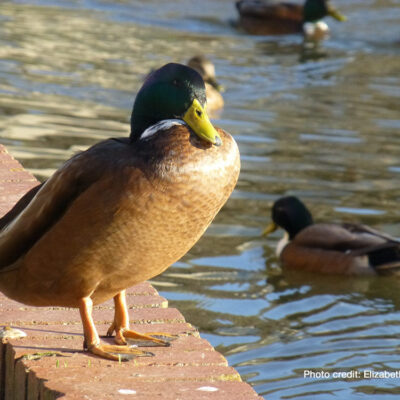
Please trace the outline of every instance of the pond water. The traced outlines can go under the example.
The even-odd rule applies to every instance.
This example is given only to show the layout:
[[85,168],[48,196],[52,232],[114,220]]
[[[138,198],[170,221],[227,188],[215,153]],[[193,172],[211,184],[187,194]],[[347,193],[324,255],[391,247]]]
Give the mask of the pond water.
[[[15,0],[0,2],[0,137],[11,153],[40,179],[44,179],[73,154],[104,138],[127,135],[131,107],[135,94],[148,71],[170,61],[181,62],[196,54],[206,54],[215,64],[219,80],[225,88],[225,108],[215,116],[214,123],[230,132],[238,142],[242,158],[242,170],[236,190],[199,243],[181,260],[153,281],[158,290],[185,315],[261,395],[268,399],[380,399],[399,398],[400,379],[345,378],[333,374],[339,371],[400,371],[400,308],[399,281],[385,277],[369,278],[328,277],[282,270],[273,251],[282,233],[276,233],[266,241],[259,235],[268,222],[272,201],[285,194],[295,194],[305,201],[318,221],[359,221],[400,237],[400,158],[400,0],[334,0],[335,5],[349,18],[346,24],[328,20],[332,36],[313,52],[304,52],[300,36],[263,37],[247,35],[234,27],[236,12],[231,0],[175,1],[95,0]],[[304,377],[304,370],[316,369],[329,373],[323,378]]]

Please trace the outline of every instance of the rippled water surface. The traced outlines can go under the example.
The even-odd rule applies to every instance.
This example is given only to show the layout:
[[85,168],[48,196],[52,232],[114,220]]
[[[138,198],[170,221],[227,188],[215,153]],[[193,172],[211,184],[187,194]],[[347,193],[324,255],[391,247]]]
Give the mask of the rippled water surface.
[[[360,221],[400,237],[399,186],[400,164],[400,0],[334,0],[335,4],[348,16],[348,22],[342,24],[328,20],[333,35],[318,50],[304,52],[300,36],[256,37],[239,32],[232,23],[236,17],[232,0],[179,1],[91,0],[16,0],[0,2],[0,139],[24,165],[42,180],[74,153],[104,138],[127,135],[130,111],[135,94],[148,71],[170,61],[184,62],[192,55],[204,53],[214,61],[220,81],[226,89],[224,110],[215,115],[215,123],[232,133],[239,145],[242,157],[242,172],[235,192],[200,242],[181,260],[154,281],[157,288],[221,351],[258,393],[269,399],[380,399],[397,398],[400,393],[400,379],[348,379],[332,376],[336,371],[400,371],[400,308],[399,281],[387,278],[350,278],[309,275],[282,270],[273,252],[281,233],[264,240],[258,236],[268,221],[272,201],[284,194],[296,194],[307,203],[318,221],[335,220]],[[303,378],[306,369],[319,369],[331,375],[323,379]]]

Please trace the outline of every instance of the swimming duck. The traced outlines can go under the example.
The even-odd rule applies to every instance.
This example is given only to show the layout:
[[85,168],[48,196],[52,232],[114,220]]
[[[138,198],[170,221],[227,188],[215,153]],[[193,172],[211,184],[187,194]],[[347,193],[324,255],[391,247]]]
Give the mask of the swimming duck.
[[[83,326],[86,350],[104,358],[115,360],[151,354],[125,345],[128,338],[144,339],[159,345],[168,345],[167,341],[150,335],[142,335],[129,329],[129,319],[124,289],[160,274],[181,257],[196,243],[230,195],[237,181],[240,167],[238,148],[234,140],[227,132],[213,127],[204,108],[206,101],[204,82],[199,74],[187,66],[171,63],[151,73],[136,96],[131,117],[131,132],[129,138],[113,138],[99,143],[71,158],[45,182],[29,191],[0,221],[0,290],[11,299],[33,306],[58,306],[79,308]],[[114,298],[115,310],[114,320],[107,333],[110,337],[115,332],[115,345],[101,344],[92,316],[92,306]]]
[[241,0],[235,3],[240,16],[239,23],[241,27],[251,34],[264,35],[284,34],[299,33],[303,32],[306,38],[312,40],[316,40],[321,39],[328,34],[329,28],[322,20],[325,16],[331,16],[339,21],[344,21],[347,19],[342,15],[331,5],[329,0],[305,0],[304,6],[283,1],[265,0]]
[[215,66],[209,59],[202,55],[197,55],[188,60],[187,65],[192,68],[196,70],[202,77],[205,83],[206,90],[207,104],[207,109],[214,111],[220,109],[224,106],[224,101],[221,92],[223,90],[222,86],[218,83],[216,79]]
[[327,274],[380,274],[393,272],[400,267],[400,241],[395,238],[364,225],[351,223],[335,224],[324,223],[314,224],[312,216],[309,210],[297,197],[289,196],[281,198],[274,203],[272,210],[272,223],[264,230],[264,235],[268,235],[280,227],[285,230],[285,234],[277,246],[277,254],[284,266],[299,270],[319,272]]

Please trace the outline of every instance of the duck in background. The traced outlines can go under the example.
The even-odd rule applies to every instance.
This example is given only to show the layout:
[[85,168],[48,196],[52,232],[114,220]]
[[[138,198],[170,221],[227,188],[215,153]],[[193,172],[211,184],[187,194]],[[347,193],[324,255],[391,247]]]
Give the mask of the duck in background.
[[272,210],[272,221],[264,232],[265,237],[280,227],[285,230],[284,236],[277,245],[277,255],[282,262],[283,266],[298,270],[317,272],[328,274],[345,274],[349,275],[366,274],[372,275],[376,274],[395,273],[400,267],[400,240],[361,224],[347,223],[338,224],[324,223],[315,224],[309,210],[297,197],[289,196],[278,199],[274,204]]
[[330,16],[339,21],[344,21],[347,19],[335,9],[331,4],[329,0],[306,0],[304,5],[295,4],[289,2],[269,0],[241,0],[235,3],[240,16],[239,23],[242,28],[249,33],[259,35],[291,34],[303,32],[306,40],[319,41],[328,35],[329,31],[328,25],[321,20],[326,16]]
[[[181,257],[196,243],[230,195],[237,181],[240,168],[239,151],[234,139],[222,129],[215,129],[209,120],[205,110],[206,98],[204,82],[199,73],[184,65],[170,63],[150,74],[137,94],[132,111],[130,137],[105,140],[76,155],[68,161],[45,182],[33,188],[0,220],[0,291],[12,299],[33,306],[54,306],[79,308],[83,326],[86,350],[101,357],[116,360],[152,354],[126,345],[128,339],[140,339],[156,345],[168,345],[168,341],[151,334],[144,335],[129,329],[129,319],[125,289],[160,274]],[[102,344],[92,318],[92,307],[111,298],[115,301],[114,320],[107,333],[109,337],[115,332],[115,345]]]
[[205,83],[206,90],[207,104],[207,110],[214,111],[221,109],[224,105],[224,101],[221,92],[223,91],[223,87],[218,83],[216,79],[215,66],[209,59],[202,55],[197,55],[188,60],[187,65],[192,68],[196,70],[202,77]]

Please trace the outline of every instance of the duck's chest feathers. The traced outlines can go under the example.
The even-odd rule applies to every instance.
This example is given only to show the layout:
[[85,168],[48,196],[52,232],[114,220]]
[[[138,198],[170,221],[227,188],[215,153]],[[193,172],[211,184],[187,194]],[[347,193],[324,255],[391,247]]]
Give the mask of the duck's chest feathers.
[[281,254],[284,249],[289,242],[289,236],[287,232],[285,232],[284,235],[279,241],[277,245],[276,252],[277,257],[280,257]]
[[230,136],[221,131],[223,144],[220,148],[203,143],[192,135],[186,127],[174,126],[172,136],[165,135],[162,140],[157,139],[157,145],[152,148],[150,137],[148,144],[149,146],[145,153],[148,158],[143,168],[137,168],[137,174],[128,174],[127,186],[123,192],[124,198],[116,215],[114,233],[121,248],[120,252],[126,254],[127,259],[136,259],[140,268],[146,267],[149,274],[146,279],[159,273],[186,253],[201,236],[230,195],[237,181],[240,166],[239,155],[236,144]]
[[[153,179],[161,184],[175,184],[184,183],[187,190],[193,184],[193,189],[212,190],[215,185],[215,191],[228,184],[230,180],[238,171],[239,166],[238,157],[238,152],[236,144],[230,135],[224,134],[226,141],[221,147],[217,147],[200,139],[192,133],[184,121],[173,119],[162,121],[147,129],[142,135],[141,139],[144,149],[142,157],[145,162],[145,166],[147,173],[151,174]],[[236,170],[232,169],[237,163]]]
[[329,28],[327,24],[323,21],[318,21],[314,22],[305,22],[303,25],[303,32],[306,39],[307,40],[313,41],[317,41],[317,42],[324,39],[329,36]]

